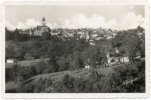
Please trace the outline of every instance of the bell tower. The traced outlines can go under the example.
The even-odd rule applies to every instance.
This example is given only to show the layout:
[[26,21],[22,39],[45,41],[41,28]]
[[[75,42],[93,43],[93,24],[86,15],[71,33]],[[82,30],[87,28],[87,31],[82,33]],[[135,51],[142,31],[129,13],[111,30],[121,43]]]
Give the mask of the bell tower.
[[42,26],[46,26],[46,21],[44,16],[42,19]]

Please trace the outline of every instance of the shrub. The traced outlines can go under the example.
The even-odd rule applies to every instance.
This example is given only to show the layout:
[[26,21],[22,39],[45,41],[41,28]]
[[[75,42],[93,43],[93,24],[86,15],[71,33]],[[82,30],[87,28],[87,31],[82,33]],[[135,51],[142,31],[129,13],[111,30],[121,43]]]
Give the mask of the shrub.
[[73,88],[74,84],[74,78],[70,76],[68,75],[70,74],[68,74],[64,76],[62,82],[63,80],[63,85],[67,88]]
[[44,70],[48,68],[47,64],[43,61],[39,61],[41,62],[37,62],[39,63],[35,65],[35,68],[36,74],[42,74]]
[[6,83],[8,81],[15,81],[17,76],[18,76],[18,74],[20,66],[16,64],[11,67],[13,68],[6,68],[5,76],[6,78],[5,77],[6,81],[5,79]]
[[[35,73],[32,71],[30,66],[26,66],[24,67],[20,67],[18,73],[18,75],[16,77],[18,81],[20,81],[18,80],[22,81],[26,80],[33,76],[35,76]],[[20,79],[21,77],[21,80]]]
[[[143,73],[145,74],[143,66],[145,66],[143,62],[141,63],[143,64],[139,64],[135,62],[136,63],[130,64],[132,65],[128,64],[129,65],[124,66],[114,69],[115,70],[115,74],[114,72],[111,76],[113,84],[114,90],[113,88],[113,92],[144,92],[145,90],[145,75],[143,75]],[[142,66],[141,70],[140,71],[140,66]]]
[[16,89],[17,93],[33,93],[34,91],[34,85],[30,84],[20,84],[18,88]]

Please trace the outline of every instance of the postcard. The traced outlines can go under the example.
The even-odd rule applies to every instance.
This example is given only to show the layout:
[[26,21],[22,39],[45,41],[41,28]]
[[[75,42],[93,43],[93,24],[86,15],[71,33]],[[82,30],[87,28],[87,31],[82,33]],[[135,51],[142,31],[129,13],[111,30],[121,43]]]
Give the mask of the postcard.
[[1,67],[2,73],[2,98],[9,98],[69,98],[67,99],[76,98],[86,99],[93,98],[144,98],[149,96],[149,6],[146,0],[137,1],[133,0],[114,0],[108,1],[32,1],[16,2],[10,1],[2,3],[2,43],[2,63]]

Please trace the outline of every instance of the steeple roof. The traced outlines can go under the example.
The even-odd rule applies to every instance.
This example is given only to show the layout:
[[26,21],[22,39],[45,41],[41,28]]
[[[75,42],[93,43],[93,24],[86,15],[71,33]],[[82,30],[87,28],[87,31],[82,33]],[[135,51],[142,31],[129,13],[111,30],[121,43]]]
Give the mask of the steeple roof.
[[42,19],[42,21],[46,21],[44,16]]

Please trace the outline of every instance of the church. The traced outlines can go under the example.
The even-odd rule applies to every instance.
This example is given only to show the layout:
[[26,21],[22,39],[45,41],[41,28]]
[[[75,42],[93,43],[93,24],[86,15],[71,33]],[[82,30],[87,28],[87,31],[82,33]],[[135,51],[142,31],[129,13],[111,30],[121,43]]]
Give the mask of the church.
[[20,30],[18,31],[22,34],[28,34],[32,36],[42,36],[42,34],[46,32],[51,33],[51,29],[46,25],[46,20],[44,16],[42,19],[42,25],[40,25],[32,29],[27,29],[23,31],[24,30]]
[[44,16],[42,19],[42,25],[40,26],[35,27],[32,31],[32,35],[37,36],[42,36],[42,33],[48,32],[49,34],[51,32],[50,28],[47,26],[46,25],[46,21]]

